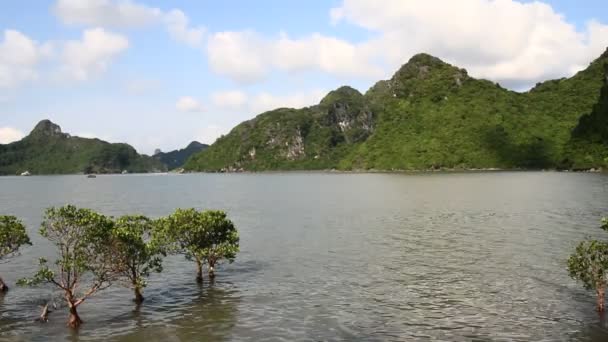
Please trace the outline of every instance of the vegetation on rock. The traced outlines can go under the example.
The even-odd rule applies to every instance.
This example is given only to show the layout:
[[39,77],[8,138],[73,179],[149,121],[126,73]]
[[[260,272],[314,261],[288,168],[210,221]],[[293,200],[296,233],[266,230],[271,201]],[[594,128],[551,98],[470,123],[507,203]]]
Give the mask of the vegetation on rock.
[[98,173],[143,172],[164,171],[167,167],[160,162],[148,156],[138,154],[134,148],[129,145],[120,143],[113,144],[97,139],[91,139],[76,137],[62,132],[59,126],[48,120],[44,120],[37,124],[30,134],[19,141],[4,145],[0,145],[0,175],[13,175],[28,171],[34,174]]
[[209,145],[203,144],[196,141],[192,141],[186,148],[172,151],[170,152],[159,152],[154,154],[152,158],[156,159],[165,165],[166,165],[169,170],[172,170],[183,166],[184,164],[192,155],[202,151],[209,147]]
[[235,127],[229,134],[220,138],[206,150],[193,156],[185,165],[186,169],[194,171],[323,169],[402,170],[498,168],[510,169],[587,168],[603,166],[608,152],[606,142],[598,143],[596,131],[582,128],[590,124],[597,129],[597,122],[607,115],[591,114],[587,120],[583,116],[591,111],[605,113],[606,101],[598,103],[600,91],[606,80],[605,68],[608,58],[606,53],[572,77],[540,83],[528,92],[520,93],[508,90],[495,83],[470,77],[466,71],[426,54],[417,55],[400,68],[390,80],[378,82],[363,95],[350,87],[343,87],[329,93],[318,105],[300,109],[281,108],[264,113]]

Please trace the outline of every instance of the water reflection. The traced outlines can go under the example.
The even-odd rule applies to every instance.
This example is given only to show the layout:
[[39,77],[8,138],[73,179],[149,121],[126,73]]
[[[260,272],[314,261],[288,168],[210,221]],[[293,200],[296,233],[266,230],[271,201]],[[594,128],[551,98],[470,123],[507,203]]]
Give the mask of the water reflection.
[[138,341],[219,341],[230,340],[232,329],[236,326],[239,298],[238,291],[234,289],[223,289],[215,283],[206,282],[200,288],[200,294],[194,298],[191,303],[178,310],[176,319],[160,324],[147,325],[141,307],[134,311],[135,333],[120,337],[112,340],[121,342]]
[[608,177],[602,174],[530,173],[505,173],[392,175],[320,174],[261,174],[134,176],[99,176],[94,182],[81,177],[0,177],[0,208],[25,220],[36,248],[28,248],[8,264],[0,264],[0,272],[10,284],[34,272],[36,260],[51,250],[36,232],[44,208],[69,202],[111,215],[138,213],[154,217],[168,214],[178,207],[226,209],[240,229],[242,250],[234,264],[222,266],[215,284],[196,285],[193,264],[180,257],[168,257],[162,274],[152,276],[144,294],[146,301],[137,309],[129,289],[113,287],[84,303],[80,312],[85,323],[76,335],[64,326],[67,313],[62,308],[52,313],[48,324],[35,324],[41,305],[52,294],[43,290],[14,287],[0,302],[0,341],[95,341],[99,340],[130,341],[240,340],[303,341],[350,340],[383,341],[437,340],[450,341],[534,341],[539,340],[608,341],[608,326],[594,311],[594,295],[569,278],[565,269],[567,257],[578,241],[588,235],[604,238],[598,226],[600,216],[608,214]]

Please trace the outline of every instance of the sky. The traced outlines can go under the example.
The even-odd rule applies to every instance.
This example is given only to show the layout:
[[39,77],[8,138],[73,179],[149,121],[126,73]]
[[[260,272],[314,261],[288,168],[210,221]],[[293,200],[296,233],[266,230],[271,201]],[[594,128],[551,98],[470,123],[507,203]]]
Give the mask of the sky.
[[142,153],[150,154],[157,148],[166,151],[184,147],[192,140],[210,143],[239,123],[276,107],[302,107],[318,103],[326,93],[343,85],[349,85],[364,92],[377,81],[388,78],[415,53],[426,52],[467,70],[471,76],[489,79],[516,91],[527,90],[539,81],[570,76],[585,67],[608,47],[608,4],[603,0],[557,0],[535,1],[496,0],[328,0],[324,1],[244,0],[203,1],[193,0],[3,0],[0,4],[0,144],[10,143],[27,135],[39,120],[50,119],[72,135],[129,143]]

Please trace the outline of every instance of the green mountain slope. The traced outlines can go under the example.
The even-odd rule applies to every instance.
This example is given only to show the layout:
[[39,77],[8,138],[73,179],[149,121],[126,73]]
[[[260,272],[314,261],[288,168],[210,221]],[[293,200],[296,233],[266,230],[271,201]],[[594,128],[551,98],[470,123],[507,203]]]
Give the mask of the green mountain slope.
[[186,164],[186,169],[205,170],[235,169],[260,170],[279,169],[283,170],[296,169],[321,169],[337,167],[337,161],[343,158],[353,147],[366,139],[374,131],[374,119],[365,99],[357,90],[347,87],[343,87],[329,93],[318,105],[298,110],[282,108],[264,113],[251,120],[239,124],[227,135],[220,138],[208,149],[192,157]]
[[591,112],[581,117],[578,124],[573,131],[571,139],[569,142],[567,153],[568,162],[575,169],[587,169],[600,167],[604,168],[608,167],[608,64],[605,70],[604,86],[601,91],[600,99]]
[[169,170],[172,170],[183,166],[184,164],[192,155],[202,151],[209,147],[209,145],[203,144],[196,141],[192,141],[186,148],[172,151],[170,152],[159,152],[154,154],[153,158],[159,161],[167,166]]
[[19,141],[4,145],[0,145],[0,175],[18,174],[27,170],[33,174],[63,174],[87,172],[104,173],[118,173],[124,170],[131,172],[146,172],[166,170],[166,166],[150,157],[138,154],[134,148],[126,144],[113,144],[97,139],[89,139],[77,137],[73,137],[66,133],[62,133],[60,127],[48,120],[43,120],[36,126],[28,136]]
[[192,157],[186,165],[187,170],[214,171],[222,169],[267,170],[310,169],[346,169],[409,170],[455,168],[459,169],[474,168],[567,168],[575,166],[570,155],[571,133],[581,116],[589,112],[598,101],[605,74],[604,67],[608,61],[608,53],[604,53],[587,68],[570,78],[544,82],[524,93],[513,92],[491,82],[470,77],[465,70],[448,64],[430,55],[418,54],[399,69],[391,79],[378,82],[364,96],[351,88],[343,87],[327,95],[319,105],[301,109],[279,109],[262,114],[237,126],[227,135],[217,140],[209,149]]

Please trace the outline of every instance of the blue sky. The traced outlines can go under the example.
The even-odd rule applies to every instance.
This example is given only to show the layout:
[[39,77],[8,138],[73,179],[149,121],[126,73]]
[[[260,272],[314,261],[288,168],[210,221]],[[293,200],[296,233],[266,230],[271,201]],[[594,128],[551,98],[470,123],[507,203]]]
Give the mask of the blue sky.
[[54,0],[27,1],[7,0],[0,5],[0,143],[7,143],[28,133],[38,120],[48,118],[62,126],[65,132],[133,144],[140,152],[151,153],[156,147],[167,150],[183,147],[192,140],[210,143],[240,122],[264,111],[280,106],[299,107],[317,103],[326,92],[344,84],[351,85],[363,92],[378,80],[387,78],[416,52],[429,52],[449,62],[468,69],[473,76],[491,79],[515,90],[523,90],[541,80],[571,75],[585,66],[608,46],[608,5],[600,0],[527,2],[507,0],[467,0],[446,2],[439,0],[403,0],[261,1],[250,1]]

